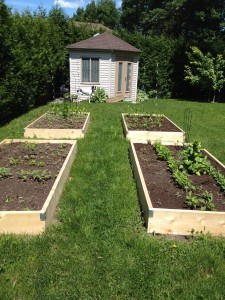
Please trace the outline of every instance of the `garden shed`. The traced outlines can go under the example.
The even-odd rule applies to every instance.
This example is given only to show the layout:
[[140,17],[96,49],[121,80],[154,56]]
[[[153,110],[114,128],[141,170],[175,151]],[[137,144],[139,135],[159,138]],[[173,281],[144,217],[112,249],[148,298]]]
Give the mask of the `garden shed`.
[[[86,93],[90,93],[98,87],[103,88],[110,99],[120,99],[124,98],[125,100],[136,101],[138,75],[139,57],[140,50],[136,48],[112,34],[109,30],[101,34],[97,34],[90,38],[66,47],[69,51],[70,71],[70,94],[76,94],[80,90]],[[81,99],[86,99],[87,97],[84,93]]]

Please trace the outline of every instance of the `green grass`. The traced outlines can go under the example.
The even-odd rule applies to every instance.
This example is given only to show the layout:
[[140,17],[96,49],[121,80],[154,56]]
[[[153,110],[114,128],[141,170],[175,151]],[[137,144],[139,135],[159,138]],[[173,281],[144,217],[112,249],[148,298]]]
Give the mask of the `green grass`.
[[[199,103],[175,100],[153,100],[149,102],[134,104],[121,103],[117,104],[80,104],[91,112],[91,123],[86,137],[78,142],[78,152],[57,211],[58,222],[42,235],[38,237],[5,235],[0,236],[0,299],[17,299],[26,300],[33,299],[152,299],[194,299],[225,299],[225,239],[202,235],[192,238],[188,241],[180,241],[147,235],[142,223],[136,188],[129,162],[128,145],[123,136],[121,121],[121,113],[131,111],[163,113],[184,129],[184,113],[187,108],[191,109],[192,117],[191,140],[198,139],[209,150],[225,164],[225,104]],[[23,138],[23,127],[47,110],[47,106],[34,110],[0,128],[0,138]]]

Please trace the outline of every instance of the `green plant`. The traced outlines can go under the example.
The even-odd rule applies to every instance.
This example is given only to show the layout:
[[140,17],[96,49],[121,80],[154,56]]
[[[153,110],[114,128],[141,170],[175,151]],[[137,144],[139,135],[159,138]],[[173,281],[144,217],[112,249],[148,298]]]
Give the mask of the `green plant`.
[[5,179],[3,178],[7,178],[11,176],[12,176],[11,170],[9,168],[1,167],[0,168],[0,180]]
[[206,211],[204,210],[208,211],[212,211],[215,210],[215,205],[213,199],[213,195],[207,191],[204,192],[204,193],[197,195],[201,198],[200,201],[202,205],[201,208],[201,210]]
[[44,162],[40,161],[37,162],[35,159],[31,159],[29,162],[29,165],[34,166],[42,167],[46,164]]
[[222,190],[225,191],[225,179],[224,175],[219,172],[221,171],[219,171],[215,168],[212,166],[209,169],[209,173],[212,177],[213,175],[213,177],[219,185]]
[[103,102],[107,102],[106,101],[108,97],[104,89],[99,87],[98,86],[94,93],[91,97],[91,100],[90,101],[95,103],[99,102],[99,103]]
[[190,190],[194,189],[194,188],[185,170],[181,171],[178,169],[179,164],[174,158],[172,155],[171,151],[164,145],[163,145],[159,142],[155,142],[154,145],[154,147],[160,159],[167,161],[168,165],[168,166],[177,185],[185,190]]
[[52,176],[50,171],[45,170],[39,171],[41,170],[36,170],[30,171],[20,170],[18,173],[18,178],[24,180],[22,181],[32,180],[40,182],[43,182],[49,180]]
[[182,153],[183,156],[182,161],[179,167],[179,169],[184,170],[191,174],[195,174],[199,176],[202,174],[207,174],[209,171],[210,166],[210,162],[208,161],[207,156],[202,153],[203,148],[201,147],[201,143],[197,141],[194,142],[186,146]]
[[186,197],[186,204],[192,209],[197,209],[195,208],[199,207],[200,203],[199,198],[198,200],[197,196],[192,194],[192,191],[189,191]]
[[4,197],[4,201],[7,203],[13,201],[13,199],[11,195],[7,195]]
[[137,100],[137,102],[141,102],[149,100],[150,96],[149,98],[148,92],[147,94],[145,91],[138,89],[137,94],[136,102]]
[[161,145],[163,144],[157,141],[154,143],[154,147],[160,159],[167,161],[170,157],[171,158],[172,155],[169,149],[164,145]]
[[20,159],[18,158],[9,157],[8,159],[11,166],[12,165],[18,165],[20,163]]
[[33,153],[35,153],[38,147],[36,143],[26,142],[25,141],[24,147]]

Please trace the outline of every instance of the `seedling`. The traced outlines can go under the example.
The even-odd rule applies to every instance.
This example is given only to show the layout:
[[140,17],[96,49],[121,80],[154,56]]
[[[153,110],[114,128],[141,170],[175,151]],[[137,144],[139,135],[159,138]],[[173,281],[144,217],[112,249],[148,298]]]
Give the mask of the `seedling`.
[[4,201],[7,203],[13,201],[13,199],[11,195],[7,195],[4,197]]
[[19,159],[16,158],[10,157],[8,158],[10,165],[18,165],[20,163],[20,159],[18,158]]
[[37,162],[35,159],[31,159],[29,162],[30,167],[31,166],[35,166],[42,167],[46,164],[45,163],[41,161]]
[[31,152],[35,152],[37,149],[37,144],[33,143],[25,142],[25,148],[31,151]]
[[11,171],[9,168],[1,167],[0,168],[0,180],[7,178],[11,176],[12,176]]

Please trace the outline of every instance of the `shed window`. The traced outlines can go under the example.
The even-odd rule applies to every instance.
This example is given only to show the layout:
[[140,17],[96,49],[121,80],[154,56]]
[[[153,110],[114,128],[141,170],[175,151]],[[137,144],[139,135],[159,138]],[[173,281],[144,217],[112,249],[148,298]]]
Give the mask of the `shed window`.
[[97,58],[82,58],[82,82],[90,82],[94,83],[99,82],[99,59]]

